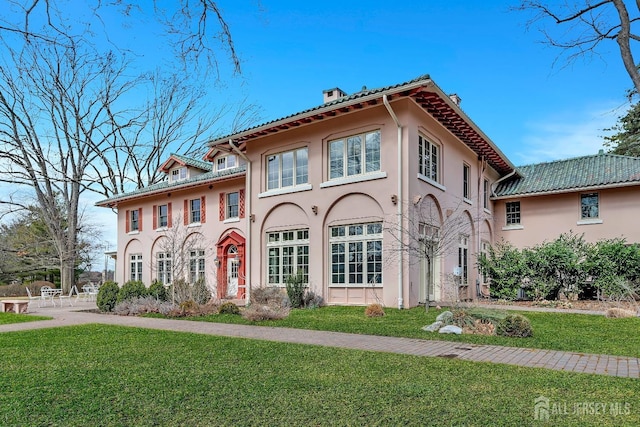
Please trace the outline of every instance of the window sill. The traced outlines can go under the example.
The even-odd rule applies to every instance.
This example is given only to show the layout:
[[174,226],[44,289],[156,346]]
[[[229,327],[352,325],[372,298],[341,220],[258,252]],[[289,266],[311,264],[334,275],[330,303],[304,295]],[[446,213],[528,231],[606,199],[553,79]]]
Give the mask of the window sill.
[[600,224],[604,223],[602,219],[595,218],[591,218],[589,219],[584,219],[577,221],[577,225],[585,225]]
[[350,176],[345,178],[339,178],[324,182],[320,184],[320,188],[324,188],[342,185],[373,180],[387,178],[387,172],[374,172],[370,173]]
[[164,227],[159,227],[154,230],[157,232],[162,232],[167,231],[170,229],[166,226],[162,226]]
[[473,205],[473,201],[472,200],[465,197],[464,199],[463,197],[463,200],[466,204],[471,205]]
[[136,235],[140,234],[140,231],[138,230],[132,230],[134,231],[130,231],[126,234],[129,235]]
[[187,226],[188,228],[199,227],[201,226],[201,223],[199,222],[195,222],[193,223],[189,223]]
[[502,227],[503,232],[504,231],[515,230],[520,230],[524,229],[524,226],[522,225],[509,225],[507,226]]
[[257,198],[264,198],[279,195],[312,190],[312,184],[302,184],[300,185],[294,186],[275,189],[268,190],[264,192],[258,194]]
[[234,217],[236,218],[229,218],[224,220],[223,222],[224,224],[231,223],[235,223],[240,222],[240,218],[238,217]]
[[423,181],[443,191],[446,191],[446,187],[438,182],[434,181],[426,176],[419,173],[418,172],[417,177],[418,179]]
[[483,209],[486,214],[492,215],[492,214],[491,210],[490,210],[486,208]]

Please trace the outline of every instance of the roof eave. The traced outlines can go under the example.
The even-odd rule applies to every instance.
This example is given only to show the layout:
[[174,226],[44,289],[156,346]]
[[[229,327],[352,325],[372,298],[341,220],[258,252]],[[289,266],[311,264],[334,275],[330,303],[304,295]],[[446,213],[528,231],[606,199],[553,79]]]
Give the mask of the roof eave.
[[636,186],[640,186],[640,181],[632,181],[634,182],[613,183],[604,185],[588,186],[578,187],[566,189],[562,189],[547,191],[540,191],[528,193],[521,193],[509,195],[492,197],[491,200],[501,200],[531,197],[546,195],[550,195],[572,193],[588,191],[601,190]]

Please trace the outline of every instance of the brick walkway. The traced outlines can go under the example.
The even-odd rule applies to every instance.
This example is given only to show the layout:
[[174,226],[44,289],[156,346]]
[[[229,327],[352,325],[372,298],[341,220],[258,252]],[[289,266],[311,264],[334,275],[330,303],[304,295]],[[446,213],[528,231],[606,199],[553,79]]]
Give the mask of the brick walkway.
[[443,357],[478,362],[487,362],[582,373],[587,373],[632,378],[640,378],[640,359],[636,358],[594,354],[588,354],[550,350],[483,345],[433,340],[374,336],[322,331],[226,324],[205,322],[105,315],[80,311],[95,308],[95,303],[80,302],[73,307],[58,307],[36,308],[35,314],[53,317],[53,320],[0,325],[0,333],[6,332],[95,323],[203,334],[284,342],[403,354],[428,357]]

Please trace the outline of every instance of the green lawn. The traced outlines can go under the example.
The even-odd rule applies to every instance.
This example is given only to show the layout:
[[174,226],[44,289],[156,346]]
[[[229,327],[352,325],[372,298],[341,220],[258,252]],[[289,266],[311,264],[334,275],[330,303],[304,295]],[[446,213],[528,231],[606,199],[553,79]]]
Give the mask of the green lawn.
[[[637,398],[640,387],[637,380],[578,374],[436,358],[428,358],[249,340],[101,325],[80,326],[0,334],[3,363],[0,372],[0,426],[42,425],[61,426],[94,425],[98,426],[325,425],[542,425],[534,419],[534,399],[541,396],[549,397],[552,413],[548,425],[640,425],[640,407]],[[585,414],[574,410],[580,405],[595,401],[609,404],[605,414]],[[625,414],[614,416],[610,411],[611,406],[625,409]],[[562,414],[553,413],[554,408],[562,409]]]
[[8,313],[0,312],[0,325],[4,324],[19,323],[35,321],[42,320],[48,320],[52,317],[37,316],[22,314]]
[[386,316],[381,318],[367,318],[364,314],[365,307],[330,306],[312,310],[293,310],[288,318],[279,321],[249,322],[239,316],[227,315],[217,315],[189,318],[191,320],[262,325],[346,332],[364,334],[445,340],[473,343],[562,350],[569,351],[640,357],[640,318],[611,319],[596,315],[562,313],[520,312],[531,320],[535,336],[528,338],[509,338],[494,336],[462,335],[452,335],[424,332],[420,328],[433,322],[441,310],[430,309],[426,314],[424,308],[405,310],[385,308]]

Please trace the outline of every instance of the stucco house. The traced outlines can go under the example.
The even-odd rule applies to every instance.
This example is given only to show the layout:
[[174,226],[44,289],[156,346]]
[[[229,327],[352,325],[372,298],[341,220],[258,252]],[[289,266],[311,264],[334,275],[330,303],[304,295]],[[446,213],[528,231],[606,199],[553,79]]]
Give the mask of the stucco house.
[[[587,211],[593,204],[593,192],[599,195],[603,215],[625,202],[629,211],[635,201],[627,200],[634,189],[618,179],[588,187],[576,181],[561,195],[552,178],[538,189],[536,165],[518,170],[460,107],[460,97],[444,93],[427,74],[404,83],[347,95],[338,88],[324,91],[321,105],[211,141],[205,158],[197,161],[174,153],[160,168],[168,175],[164,182],[99,202],[98,206],[110,207],[118,212],[117,282],[139,279],[149,285],[153,279],[168,283],[179,275],[191,282],[203,278],[217,298],[249,298],[252,287],[285,285],[287,276],[300,272],[310,289],[323,296],[328,304],[368,304],[377,301],[387,306],[410,307],[426,302],[474,297],[483,279],[476,269],[476,259],[495,239],[503,237],[523,246],[548,234],[550,239],[569,229],[562,221],[552,230],[544,217],[550,203],[557,212],[561,203],[569,216],[567,195],[575,193],[579,223],[581,202]],[[631,212],[610,217],[587,218],[588,222],[621,223]],[[514,202],[519,202],[520,224],[514,223]]]

